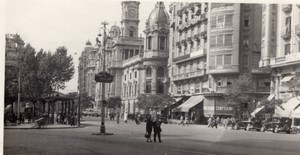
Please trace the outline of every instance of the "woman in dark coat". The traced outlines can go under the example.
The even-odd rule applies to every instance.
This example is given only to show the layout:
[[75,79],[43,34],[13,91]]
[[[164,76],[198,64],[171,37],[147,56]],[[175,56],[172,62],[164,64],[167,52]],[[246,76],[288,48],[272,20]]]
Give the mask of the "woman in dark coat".
[[162,120],[157,118],[155,122],[153,122],[154,134],[154,142],[156,142],[156,136],[158,136],[158,139],[160,143],[162,142],[161,139],[161,130],[162,132],[161,128],[161,124],[162,122],[160,121]]
[[144,136],[147,138],[147,142],[152,142],[151,137],[152,129],[153,127],[153,123],[151,117],[149,117],[148,119],[147,117],[146,125],[146,129],[147,135]]

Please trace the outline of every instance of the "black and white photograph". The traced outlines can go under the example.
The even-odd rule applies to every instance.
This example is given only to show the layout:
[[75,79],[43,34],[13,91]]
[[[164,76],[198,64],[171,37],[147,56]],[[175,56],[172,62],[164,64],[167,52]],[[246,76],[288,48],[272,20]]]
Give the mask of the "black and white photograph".
[[243,1],[231,0],[225,1],[205,0],[157,1],[143,0],[139,1],[105,0],[4,0],[0,9],[1,27],[1,81],[0,148],[0,154],[9,155],[231,155],[300,155],[300,1],[292,0]]

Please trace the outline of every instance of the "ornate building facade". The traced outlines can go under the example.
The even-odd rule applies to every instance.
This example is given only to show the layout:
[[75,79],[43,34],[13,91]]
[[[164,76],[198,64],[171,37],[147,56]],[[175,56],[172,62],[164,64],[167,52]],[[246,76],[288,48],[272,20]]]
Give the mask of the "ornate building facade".
[[299,16],[300,12],[300,5],[294,4],[263,4],[262,15],[262,30],[261,49],[262,49],[260,65],[261,68],[266,68],[271,69],[271,89],[270,93],[277,99],[281,99],[285,102],[295,96],[294,92],[289,89],[284,83],[291,80],[296,73],[300,72],[300,20]]
[[5,37],[6,41],[5,48],[5,67],[17,67],[18,63],[18,53],[17,48],[19,47],[23,47],[25,43],[24,42],[18,34],[6,34]]
[[[85,94],[85,96],[89,97],[94,99],[95,97],[96,91],[95,93],[96,87],[96,83],[94,79],[95,75],[96,72],[97,74],[96,65],[97,61],[99,61],[99,56],[98,56],[96,48],[93,47],[90,41],[88,41],[87,43],[86,41],[86,46],[82,52],[80,58],[79,57],[78,76],[78,88],[79,92],[81,95]],[[98,102],[93,102],[93,108],[96,109],[98,108]]]

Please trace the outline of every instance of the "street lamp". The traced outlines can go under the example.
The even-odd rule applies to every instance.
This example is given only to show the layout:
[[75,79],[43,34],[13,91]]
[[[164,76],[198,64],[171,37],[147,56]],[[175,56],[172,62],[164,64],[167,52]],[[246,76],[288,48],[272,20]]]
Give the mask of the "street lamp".
[[[93,133],[93,135],[113,135],[113,133],[106,133],[105,128],[105,106],[107,102],[105,99],[105,83],[111,83],[113,79],[113,76],[106,72],[105,65],[105,57],[106,51],[105,51],[107,39],[110,37],[106,36],[106,26],[109,23],[105,22],[100,23],[103,25],[104,32],[103,35],[103,39],[102,64],[102,71],[95,75],[95,81],[97,82],[101,82],[102,85],[101,94],[102,103],[101,108],[101,120],[100,133]],[[100,46],[100,42],[101,43],[98,38],[96,40],[98,45]],[[100,36],[101,36],[101,34],[97,35]]]

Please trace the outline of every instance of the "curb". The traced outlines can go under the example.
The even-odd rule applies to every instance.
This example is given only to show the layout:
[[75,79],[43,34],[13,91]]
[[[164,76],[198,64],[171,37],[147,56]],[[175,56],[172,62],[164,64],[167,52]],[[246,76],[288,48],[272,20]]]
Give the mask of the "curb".
[[52,127],[48,128],[50,127],[46,128],[22,128],[18,127],[14,128],[4,128],[4,130],[31,130],[29,129],[34,130],[39,130],[43,129],[41,130],[48,129],[73,129],[82,128],[86,127],[86,125],[82,125],[79,127],[56,127],[50,128]]

